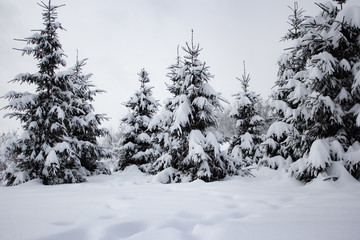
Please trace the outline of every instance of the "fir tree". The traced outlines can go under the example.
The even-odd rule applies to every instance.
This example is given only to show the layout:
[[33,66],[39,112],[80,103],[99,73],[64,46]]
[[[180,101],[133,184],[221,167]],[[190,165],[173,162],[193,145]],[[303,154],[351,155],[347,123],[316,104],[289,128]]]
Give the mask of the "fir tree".
[[186,54],[182,60],[179,56],[176,64],[170,66],[170,72],[168,76],[172,82],[167,87],[173,97],[165,102],[165,109],[160,117],[155,118],[150,127],[153,128],[161,128],[165,131],[158,138],[163,150],[163,155],[154,162],[154,171],[157,172],[167,168],[172,168],[173,170],[169,177],[169,181],[181,181],[181,177],[177,176],[174,172],[178,171],[179,175],[185,175],[189,180],[200,179],[207,181],[212,181],[222,179],[226,174],[227,160],[220,150],[220,137],[213,129],[217,124],[217,117],[214,110],[221,108],[220,101],[220,95],[210,86],[209,82],[213,76],[209,72],[209,67],[198,59],[201,50],[199,45],[194,45],[192,39],[191,44],[186,43],[186,47],[181,48]]
[[[14,110],[14,112],[6,115],[21,120],[24,131],[17,144],[20,153],[17,157],[16,174],[9,175],[6,181],[8,185],[18,184],[31,179],[40,178],[44,184],[55,184],[81,182],[85,181],[85,176],[90,173],[82,166],[82,162],[90,171],[94,170],[90,163],[94,163],[101,154],[97,155],[90,151],[96,148],[94,140],[99,132],[95,129],[91,106],[86,103],[92,97],[87,88],[86,83],[80,80],[79,72],[72,70],[57,72],[61,66],[65,66],[64,54],[56,32],[63,29],[60,23],[56,21],[57,15],[56,11],[60,6],[53,6],[49,0],[48,4],[43,3],[39,4],[43,9],[44,28],[25,40],[30,46],[20,50],[27,54],[32,55],[38,62],[38,72],[34,74],[18,74],[12,82],[32,84],[36,87],[36,93],[20,92],[10,92],[5,96],[9,101],[9,105],[4,108]],[[91,97],[85,99],[81,92]],[[78,125],[84,129],[77,129]],[[78,70],[82,66],[78,64]],[[82,89],[76,89],[76,85]],[[102,118],[98,116],[98,121]]]
[[127,166],[134,164],[146,168],[144,165],[153,162],[154,158],[158,156],[157,150],[153,140],[153,134],[156,132],[148,130],[149,123],[157,111],[159,106],[159,102],[152,97],[152,87],[145,86],[150,80],[147,72],[143,69],[138,73],[140,84],[141,82],[140,91],[136,91],[129,101],[124,104],[131,112],[122,119],[123,123],[127,125],[120,140],[119,147],[115,150],[118,152],[119,160],[119,169],[122,170]]
[[248,166],[257,161],[257,157],[259,157],[259,146],[262,140],[261,131],[264,124],[264,119],[259,116],[259,111],[255,108],[259,101],[259,98],[257,94],[249,90],[250,75],[246,74],[245,67],[245,61],[244,64],[244,73],[241,78],[237,78],[240,82],[243,91],[233,95],[236,99],[236,107],[231,111],[230,116],[236,120],[236,131],[230,143],[229,152],[234,161],[241,166]]

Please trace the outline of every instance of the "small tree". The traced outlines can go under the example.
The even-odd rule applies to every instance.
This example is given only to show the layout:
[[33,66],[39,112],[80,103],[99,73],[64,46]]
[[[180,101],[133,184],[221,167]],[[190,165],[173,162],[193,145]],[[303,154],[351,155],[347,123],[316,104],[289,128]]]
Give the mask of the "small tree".
[[257,161],[257,157],[259,157],[259,146],[262,141],[261,133],[264,123],[264,119],[259,116],[259,111],[255,108],[259,101],[259,97],[256,93],[249,90],[250,75],[246,74],[245,65],[244,61],[244,73],[241,78],[235,78],[240,81],[241,85],[243,91],[233,95],[236,99],[236,107],[230,112],[230,116],[236,120],[236,132],[232,138],[229,149],[229,153],[236,163],[242,166],[248,166]]
[[118,149],[117,150],[119,157],[119,169],[122,170],[127,166],[134,164],[138,166],[143,166],[153,162],[155,157],[159,155],[152,139],[153,131],[148,130],[149,123],[157,111],[159,106],[159,102],[152,97],[152,87],[147,87],[146,85],[150,80],[147,72],[143,68],[138,74],[140,83],[141,83],[140,91],[136,91],[135,93],[125,105],[131,112],[122,119],[123,123],[127,125],[120,140]]
[[5,185],[6,185],[6,179],[7,179],[9,175],[13,175],[16,171],[15,166],[16,168],[17,155],[18,157],[19,152],[17,152],[17,146],[18,136],[16,132],[10,132],[6,133],[2,133],[0,137],[0,184]]

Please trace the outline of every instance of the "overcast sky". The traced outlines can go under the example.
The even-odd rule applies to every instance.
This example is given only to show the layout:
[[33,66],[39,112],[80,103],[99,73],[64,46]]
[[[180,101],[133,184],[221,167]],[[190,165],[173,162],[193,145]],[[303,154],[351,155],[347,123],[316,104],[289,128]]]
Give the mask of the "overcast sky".
[[[150,86],[154,86],[154,97],[162,103],[165,98],[170,96],[166,88],[168,67],[175,62],[177,46],[182,46],[191,39],[191,29],[194,29],[194,42],[199,43],[203,50],[199,58],[210,66],[210,73],[215,76],[210,83],[216,91],[221,92],[229,101],[233,102],[231,95],[240,90],[240,83],[234,78],[242,76],[244,59],[246,63],[246,71],[251,75],[250,89],[268,98],[277,76],[277,60],[286,46],[279,41],[288,29],[287,19],[290,12],[288,5],[292,6],[294,1],[284,0],[259,0],[253,1],[229,0],[52,0],[52,4],[66,4],[58,12],[58,20],[67,31],[59,32],[60,40],[66,55],[67,67],[72,67],[75,61],[77,48],[80,58],[89,58],[84,73],[93,73],[92,82],[108,93],[97,96],[94,103],[96,113],[105,113],[112,119],[102,126],[116,129],[122,116],[128,112],[122,104],[140,87],[137,74],[144,67],[150,74]],[[32,87],[7,83],[19,73],[35,73],[37,62],[30,56],[21,56],[21,52],[12,49],[25,47],[24,42],[16,42],[13,38],[24,38],[32,35],[31,29],[42,29],[41,9],[35,0],[0,0],[0,85],[0,95],[2,96],[11,90],[20,91],[33,91]],[[20,126],[18,121],[2,117],[6,112],[0,111],[0,132],[16,129]],[[312,0],[300,0],[299,5],[306,10],[306,15],[314,15],[320,11]],[[0,107],[7,105],[7,101],[0,99]],[[348,4],[360,4],[355,0],[348,0]]]

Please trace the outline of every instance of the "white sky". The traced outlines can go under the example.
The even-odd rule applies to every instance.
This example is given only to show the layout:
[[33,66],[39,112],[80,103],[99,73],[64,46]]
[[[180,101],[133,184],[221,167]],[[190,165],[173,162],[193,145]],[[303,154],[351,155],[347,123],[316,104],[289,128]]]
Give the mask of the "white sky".
[[[216,76],[210,83],[216,91],[221,92],[229,101],[233,101],[231,95],[240,90],[239,82],[234,78],[242,76],[244,59],[246,63],[246,71],[251,75],[250,89],[260,94],[265,98],[269,95],[276,79],[277,69],[276,62],[286,45],[279,41],[288,29],[287,19],[290,12],[287,6],[292,6],[294,1],[284,0],[260,0],[252,1],[230,0],[107,0],[103,1],[93,0],[53,0],[52,4],[67,4],[58,10],[58,20],[67,31],[58,33],[66,55],[67,67],[71,67],[75,63],[76,49],[79,49],[79,58],[89,58],[83,73],[93,73],[92,81],[99,88],[108,92],[97,96],[94,103],[96,113],[105,113],[112,119],[102,125],[106,127],[116,129],[122,116],[128,112],[122,104],[140,87],[137,74],[144,67],[149,73],[151,82],[148,86],[154,86],[154,97],[162,103],[165,98],[170,96],[164,83],[170,83],[166,75],[168,67],[175,62],[177,45],[182,46],[191,39],[191,29],[194,29],[194,39],[203,49],[200,59],[210,65],[210,73]],[[25,47],[25,43],[14,41],[13,38],[24,38],[32,35],[31,29],[42,29],[41,8],[36,4],[38,0],[0,0],[0,97],[11,90],[20,91],[33,91],[32,87],[7,83],[18,74],[28,72],[35,74],[37,62],[30,56],[21,56],[21,52],[11,49]],[[0,132],[12,130],[19,128],[19,121],[2,117],[6,112],[0,111]],[[300,0],[298,5],[306,10],[306,15],[314,15],[320,11],[312,0]],[[348,0],[349,5],[359,4],[357,0]],[[0,99],[0,107],[7,105],[7,101]]]

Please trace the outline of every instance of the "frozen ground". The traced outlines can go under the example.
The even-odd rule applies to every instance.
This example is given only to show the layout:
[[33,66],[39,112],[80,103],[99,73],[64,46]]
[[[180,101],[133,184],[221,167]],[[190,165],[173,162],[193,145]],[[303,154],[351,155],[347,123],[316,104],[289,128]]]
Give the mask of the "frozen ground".
[[256,178],[231,177],[220,182],[206,183],[201,181],[179,184],[159,184],[153,176],[145,176],[132,166],[121,173],[116,173],[111,176],[97,176],[89,178],[87,183],[55,186],[44,186],[35,181],[14,187],[0,187],[0,239],[5,240],[29,239],[76,240],[148,239],[163,240],[226,240],[237,239],[265,240],[299,239],[350,240],[359,239],[360,216],[360,183],[345,176],[336,182],[318,180],[305,186],[289,178],[285,174],[265,168],[255,173]]

